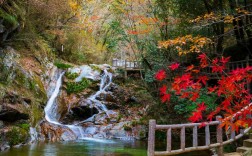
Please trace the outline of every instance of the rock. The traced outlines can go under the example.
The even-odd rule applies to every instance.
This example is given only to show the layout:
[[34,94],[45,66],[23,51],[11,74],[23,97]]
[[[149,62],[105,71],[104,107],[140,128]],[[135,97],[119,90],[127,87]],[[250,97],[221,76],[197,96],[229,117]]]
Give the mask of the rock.
[[18,110],[7,107],[8,108],[3,109],[0,113],[0,120],[4,121],[13,122],[19,120],[23,120],[21,119],[27,120],[29,119],[29,115],[24,113],[19,112]]
[[5,143],[1,145],[0,146],[1,151],[4,151],[10,149],[10,146],[6,143]]
[[120,107],[120,105],[116,103],[112,102],[103,102],[104,106],[105,104],[106,106],[109,110],[119,109]]
[[105,112],[101,112],[103,113],[100,113],[96,115],[95,115],[94,119],[95,117],[94,123],[96,124],[103,125],[101,124],[106,124],[108,121],[108,117],[106,113]]
[[2,120],[0,120],[0,128],[3,128],[4,126],[4,124]]
[[51,141],[63,141],[76,140],[77,138],[78,137],[74,135],[73,131],[66,126],[62,126],[49,123],[47,121],[43,121],[40,125],[41,129],[41,134],[44,135],[44,138]]
[[98,100],[106,102],[114,102],[115,103],[116,102],[115,97],[111,94],[110,94],[106,93],[108,94],[102,93],[97,97],[97,101]]
[[62,121],[64,123],[73,123],[75,121],[82,121],[87,119],[91,117],[95,114],[99,113],[99,112],[95,107],[91,108],[87,106],[75,106],[77,107],[73,107],[70,112],[66,115]]

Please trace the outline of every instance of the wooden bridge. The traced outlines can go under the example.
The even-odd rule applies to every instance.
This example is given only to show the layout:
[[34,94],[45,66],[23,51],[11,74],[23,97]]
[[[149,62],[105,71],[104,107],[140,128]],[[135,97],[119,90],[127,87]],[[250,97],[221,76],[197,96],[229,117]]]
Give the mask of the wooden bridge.
[[130,61],[117,59],[113,59],[112,62],[112,66],[114,67],[121,68],[127,70],[142,70],[143,68],[142,69],[142,65],[141,61]]
[[[226,140],[223,140],[223,128],[219,127],[221,123],[219,119],[222,117],[218,116],[215,121],[204,123],[205,133],[205,145],[199,146],[198,143],[198,129],[201,127],[202,123],[189,123],[185,124],[163,125],[157,125],[155,120],[150,120],[149,123],[148,145],[148,156],[174,155],[189,152],[201,150],[205,150],[213,148],[218,148],[218,156],[223,156],[223,146],[227,144],[229,144],[242,137],[247,133],[250,131],[251,127],[249,127],[245,129],[240,129],[240,133],[237,133],[233,130],[230,129],[231,133],[229,135]],[[167,137],[166,139],[167,143],[165,151],[155,151],[155,131],[157,130],[166,130]],[[172,149],[172,130],[175,130],[174,129],[178,130],[179,128],[180,132],[180,148],[175,150]],[[192,147],[186,147],[186,135],[185,133],[186,129],[192,129],[192,137],[193,135],[192,143]],[[215,126],[216,130],[216,142],[211,143],[211,138],[213,138],[210,134],[210,126]],[[237,112],[237,113],[233,115],[230,122],[233,122],[233,120],[240,112]],[[252,103],[250,103],[250,104],[241,110],[241,112],[248,108],[252,105]]]
[[125,70],[124,71],[124,76],[126,80],[128,74],[126,74],[130,71],[137,72],[141,72],[142,69],[143,71],[143,69],[141,61],[130,61],[117,59],[113,59],[112,62],[112,66],[117,68]]

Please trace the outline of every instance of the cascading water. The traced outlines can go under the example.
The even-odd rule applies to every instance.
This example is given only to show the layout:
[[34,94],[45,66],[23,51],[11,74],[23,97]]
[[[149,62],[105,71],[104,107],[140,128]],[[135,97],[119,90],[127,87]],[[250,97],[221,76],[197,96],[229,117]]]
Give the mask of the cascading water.
[[[45,119],[50,123],[64,127],[65,126],[72,130],[72,131],[78,139],[87,139],[87,134],[83,129],[81,126],[77,126],[77,124],[73,125],[67,125],[61,124],[58,120],[57,113],[58,115],[57,103],[56,99],[60,91],[60,88],[62,84],[62,78],[64,74],[64,73],[65,72],[61,73],[56,83],[55,89],[54,90],[51,96],[48,101],[46,106],[44,110],[45,112]],[[99,91],[98,91],[93,95],[92,95],[87,99],[90,100],[99,111],[100,112],[104,112],[109,111],[103,103],[96,99],[101,93],[106,93],[106,90],[112,82],[112,73],[110,73],[105,69],[104,68],[104,73],[101,78],[100,82],[100,86]],[[97,139],[95,139],[93,140],[97,141]],[[88,119],[86,120],[91,120],[89,119]],[[91,139],[89,138],[88,138],[89,140]],[[89,77],[90,79],[90,74]]]

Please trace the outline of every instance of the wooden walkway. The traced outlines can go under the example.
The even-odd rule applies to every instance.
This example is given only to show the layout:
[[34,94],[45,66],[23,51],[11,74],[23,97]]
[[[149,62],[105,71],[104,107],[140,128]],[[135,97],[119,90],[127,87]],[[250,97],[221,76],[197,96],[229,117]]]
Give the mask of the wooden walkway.
[[[242,137],[251,130],[251,127],[247,127],[246,129],[240,129],[240,133],[237,133],[233,130],[229,130],[231,131],[227,140],[223,140],[223,129],[218,126],[222,123],[218,120],[222,117],[218,116],[217,118],[216,116],[216,121],[206,122],[204,127],[205,129],[205,145],[199,146],[198,143],[198,130],[201,126],[201,123],[189,123],[185,124],[163,125],[157,125],[155,120],[150,120],[149,123],[148,145],[148,156],[174,155],[189,152],[200,150],[205,150],[213,148],[218,148],[218,156],[224,156],[223,151],[223,146],[227,144],[229,144]],[[166,151],[155,151],[155,131],[158,130],[166,130],[167,134],[167,144]],[[180,149],[174,150],[172,148],[172,130],[175,129],[179,129],[180,131]],[[192,147],[190,147],[186,146],[186,137],[185,132],[186,128],[194,129],[193,130],[192,134],[193,138],[192,143]],[[229,117],[226,117],[224,120],[230,119],[230,122],[234,122],[234,120],[239,114],[241,112],[247,109],[251,106],[252,106],[252,102],[238,112],[233,115]],[[210,126],[215,126],[216,128],[216,142],[211,143]],[[251,116],[247,116],[250,117],[251,119]]]
[[123,69],[128,71],[131,70],[143,70],[142,64],[141,61],[129,61],[125,60],[113,59],[112,62],[112,66],[114,67]]
[[[190,123],[186,124],[170,125],[157,125],[155,120],[150,120],[149,123],[149,127],[148,148],[148,156],[156,156],[169,155],[173,155],[200,150],[205,150],[213,148],[218,148],[218,156],[223,156],[223,146],[232,142],[240,138],[250,131],[251,127],[250,127],[246,129],[241,129],[239,134],[234,131],[232,131],[229,137],[230,139],[224,141],[223,138],[223,129],[219,127],[220,123],[218,120],[206,123],[205,127],[205,145],[201,146],[198,145],[198,130],[201,125],[201,123]],[[167,146],[166,151],[155,151],[155,131],[158,130],[166,130],[167,132]],[[180,149],[174,150],[172,150],[172,130],[174,129],[180,129]],[[186,128],[190,128],[193,129],[193,141],[192,139],[193,146],[191,147],[186,147],[186,142],[185,144],[186,137],[185,132]],[[209,126],[215,126],[216,128],[216,141],[215,143],[211,143],[211,138]]]

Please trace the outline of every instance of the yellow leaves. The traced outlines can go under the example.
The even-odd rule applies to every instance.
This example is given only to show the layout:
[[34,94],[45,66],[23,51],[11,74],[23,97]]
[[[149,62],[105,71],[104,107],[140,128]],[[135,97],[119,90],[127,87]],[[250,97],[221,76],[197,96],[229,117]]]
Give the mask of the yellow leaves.
[[217,20],[217,18],[218,16],[212,12],[210,14],[206,14],[202,16],[198,16],[196,19],[192,20],[189,21],[192,23],[197,23],[204,20],[210,21],[208,20]]
[[238,14],[243,14],[247,15],[251,13],[251,12],[248,11],[244,9],[238,8],[236,10]]
[[208,44],[212,43],[211,39],[204,37],[202,37],[198,36],[194,37],[191,35],[187,35],[182,37],[177,37],[177,38],[165,41],[160,41],[158,44],[159,48],[175,48],[179,55],[181,55],[193,52],[197,52],[197,53],[201,52],[201,48],[202,49]]
[[229,15],[228,15],[224,17],[224,23],[232,23],[235,18],[233,17],[235,16]]
[[80,6],[77,1],[73,0],[69,0],[69,5],[73,11],[75,11],[79,10]]

